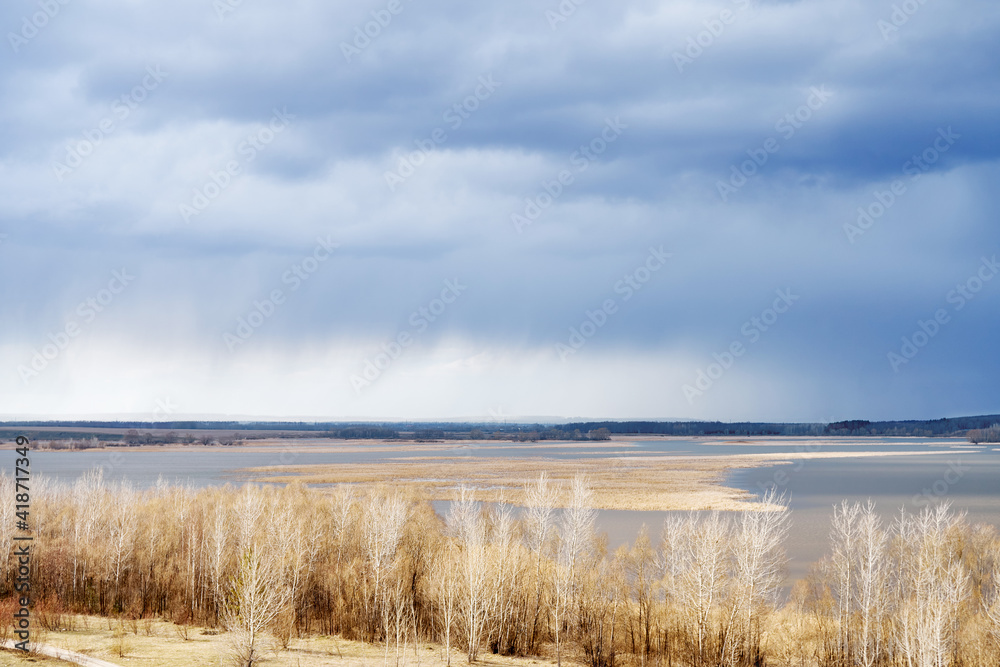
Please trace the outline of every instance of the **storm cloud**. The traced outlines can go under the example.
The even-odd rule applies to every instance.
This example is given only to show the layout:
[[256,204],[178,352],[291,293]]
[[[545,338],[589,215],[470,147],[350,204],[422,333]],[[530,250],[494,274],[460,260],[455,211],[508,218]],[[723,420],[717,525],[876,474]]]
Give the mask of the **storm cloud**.
[[43,0],[0,7],[4,54],[0,77],[0,413],[11,416],[163,415],[229,415],[318,418],[464,418],[493,414],[601,418],[691,418],[813,421],[934,417],[998,412],[1000,280],[993,280],[1000,247],[997,189],[1000,178],[1000,7],[991,2],[888,1],[536,2],[471,3],[430,0],[315,1],[183,0],[168,4],[117,0]]

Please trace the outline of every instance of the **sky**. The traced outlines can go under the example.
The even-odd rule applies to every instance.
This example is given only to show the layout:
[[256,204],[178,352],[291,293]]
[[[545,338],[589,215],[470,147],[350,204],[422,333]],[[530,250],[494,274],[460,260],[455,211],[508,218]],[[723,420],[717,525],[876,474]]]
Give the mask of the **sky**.
[[1000,251],[1000,5],[992,1],[890,0],[539,1],[371,0],[352,2],[233,0],[16,0],[0,9],[0,417],[129,417],[156,420],[196,416],[349,420],[571,418],[815,421],[922,418],[999,413]]

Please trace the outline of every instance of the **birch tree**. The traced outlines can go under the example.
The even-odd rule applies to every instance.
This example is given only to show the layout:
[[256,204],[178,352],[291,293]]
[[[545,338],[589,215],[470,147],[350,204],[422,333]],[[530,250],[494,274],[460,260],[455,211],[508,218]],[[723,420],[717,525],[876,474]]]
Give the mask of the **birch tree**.
[[782,545],[788,530],[789,515],[786,498],[772,489],[762,497],[762,503],[782,508],[775,511],[745,511],[740,515],[733,542],[733,564],[734,606],[726,639],[731,662],[735,664],[755,664],[760,658],[760,617],[774,605],[782,579],[782,570],[787,560]]
[[379,628],[385,641],[385,650],[388,655],[392,614],[391,605],[392,600],[391,591],[386,581],[394,564],[408,514],[408,506],[398,493],[386,494],[379,492],[368,499],[364,521],[364,544],[371,587],[366,599],[369,606],[369,619],[372,624],[380,623]]
[[663,548],[669,597],[675,601],[680,612],[690,619],[696,641],[696,664],[705,664],[708,659],[708,641],[711,634],[711,621],[713,612],[720,604],[727,581],[731,532],[730,524],[723,520],[717,511],[701,517],[693,513],[686,518],[674,517],[665,520]]
[[554,599],[553,603],[554,633],[556,646],[557,666],[561,666],[561,655],[562,633],[568,610],[572,608],[575,600],[575,584],[577,563],[588,540],[592,539],[597,512],[593,508],[593,495],[584,477],[577,475],[572,481],[570,504],[562,513],[560,540],[554,579]]
[[271,650],[265,634],[289,600],[288,589],[282,580],[280,564],[274,554],[261,545],[252,543],[243,549],[236,574],[231,581],[223,616],[225,627],[230,632],[231,655],[236,667],[253,667],[260,664]]
[[935,507],[928,507],[915,517],[902,512],[896,526],[900,547],[896,644],[909,665],[916,667],[947,667],[957,649],[959,612],[969,593],[969,576],[951,539],[951,535],[962,519],[951,512],[949,503],[943,503]]
[[870,500],[861,508],[857,526],[857,567],[855,605],[860,614],[858,639],[855,651],[862,667],[875,667],[884,651],[883,620],[888,611],[889,600],[887,590],[889,581],[888,572],[887,534],[876,512],[874,503]]
[[525,489],[526,509],[524,516],[525,529],[524,534],[525,544],[534,558],[534,596],[530,632],[527,644],[529,649],[536,647],[539,618],[541,612],[544,587],[542,564],[553,529],[555,506],[559,494],[550,482],[545,472],[541,472],[536,482]]
[[489,614],[491,619],[487,627],[487,644],[494,653],[508,655],[514,653],[519,642],[519,635],[523,635],[523,613],[519,602],[524,596],[523,590],[524,580],[522,551],[515,534],[516,526],[512,506],[500,500],[490,511],[489,552],[488,564],[489,580]]
[[458,610],[459,582],[460,571],[457,550],[453,542],[447,540],[442,546],[432,566],[430,578],[433,597],[436,601],[438,630],[444,641],[444,657],[447,667],[451,666],[452,631],[454,627]]
[[220,612],[225,602],[225,573],[230,556],[228,549],[231,541],[230,526],[231,517],[227,507],[221,502],[217,502],[213,508],[206,550],[208,561],[209,580],[212,591],[212,599],[216,622],[220,621]]
[[478,504],[473,499],[471,490],[463,485],[460,489],[459,499],[452,503],[447,520],[449,531],[457,540],[460,546],[460,570],[462,577],[462,588],[459,605],[462,627],[465,637],[467,658],[470,663],[478,658],[486,620],[487,602],[486,590],[487,578],[486,530]]
[[136,495],[129,483],[122,483],[109,494],[108,516],[107,521],[108,532],[107,536],[110,559],[110,570],[114,585],[114,599],[113,604],[119,612],[123,609],[121,597],[121,585],[135,546],[135,539],[138,523]]
[[858,522],[860,511],[860,505],[856,503],[852,504],[844,500],[839,507],[835,505],[831,527],[831,538],[832,548],[831,565],[834,576],[834,595],[837,600],[839,612],[838,617],[840,658],[849,664],[853,664],[854,654],[851,644],[852,605],[856,597],[856,586],[855,577],[859,555],[860,540]]

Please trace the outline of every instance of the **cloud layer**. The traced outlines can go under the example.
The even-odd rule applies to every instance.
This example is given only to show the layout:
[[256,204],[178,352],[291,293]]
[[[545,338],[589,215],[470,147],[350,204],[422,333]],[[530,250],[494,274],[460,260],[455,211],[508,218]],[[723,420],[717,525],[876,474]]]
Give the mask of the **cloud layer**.
[[1000,411],[996,382],[1000,280],[992,280],[1000,242],[996,188],[1000,175],[1000,8],[995,3],[879,2],[513,2],[479,5],[453,1],[371,0],[361,3],[180,0],[169,5],[120,0],[50,0],[0,7],[6,41],[0,103],[0,414],[151,414],[165,400],[181,414],[403,418],[486,415],[803,420],[928,417]]

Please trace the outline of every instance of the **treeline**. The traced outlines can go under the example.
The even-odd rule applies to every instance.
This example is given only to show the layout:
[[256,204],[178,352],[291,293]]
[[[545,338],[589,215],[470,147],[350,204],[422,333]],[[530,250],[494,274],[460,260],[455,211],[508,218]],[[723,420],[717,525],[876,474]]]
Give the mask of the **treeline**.
[[40,450],[83,450],[101,447],[103,443],[95,436],[88,438],[70,438],[59,440],[54,440],[46,441],[42,440],[36,441],[36,447]]
[[[843,504],[835,509],[829,556],[779,604],[785,563],[782,541],[788,529],[789,512],[696,513],[668,518],[655,544],[644,528],[633,543],[609,553],[605,539],[596,535],[590,491],[582,478],[557,485],[542,476],[528,487],[525,509],[475,503],[465,489],[443,519],[425,502],[382,488],[363,493],[346,485],[326,493],[297,486],[193,489],[163,485],[141,491],[90,475],[69,486],[33,481],[31,520],[36,533],[30,576],[37,620],[63,628],[62,613],[81,612],[134,619],[165,616],[183,627],[194,624],[225,628],[238,664],[256,664],[272,642],[286,646],[293,635],[336,634],[380,644],[387,664],[420,639],[460,648],[470,662],[485,654],[568,657],[594,667],[623,665],[750,666],[776,665],[934,667],[997,664],[1000,635],[1000,540],[992,527],[972,526],[942,505],[884,523],[871,505]],[[0,557],[0,599],[11,596],[17,564],[7,550]],[[0,513],[0,544],[10,545],[16,527],[11,513]],[[13,498],[12,479],[0,475],[0,497]]]
[[819,423],[691,422],[624,421],[585,422],[562,425],[555,428],[564,432],[575,430],[586,431],[605,427],[611,434],[632,435],[641,434],[691,437],[698,436],[790,436],[917,437],[964,436],[969,429],[984,429],[1000,421],[1000,415],[981,416],[937,419],[871,422],[867,420],[848,420],[825,424]]
[[366,426],[355,426],[336,429],[331,429],[325,432],[326,437],[341,439],[399,439],[400,435],[399,431],[395,429],[379,426],[370,425]]
[[[418,441],[461,440],[469,439],[476,440],[531,441],[548,440],[607,440],[611,437],[607,428],[599,428],[584,432],[577,430],[569,432],[554,428],[545,429],[541,427],[506,430],[493,430],[478,428],[467,430],[448,430],[440,428],[424,428],[411,431],[401,431],[383,426],[369,425],[330,429],[312,434],[312,437],[348,440],[396,440],[407,438]],[[177,444],[218,444],[225,445],[244,444],[249,440],[273,437],[261,432],[201,432],[197,435],[172,431],[142,432],[131,428],[121,438],[125,445]]]
[[[165,421],[161,422],[108,421],[102,422],[0,422],[0,433],[34,436],[33,440],[86,439],[96,434],[73,430],[83,428],[102,430],[97,434],[103,441],[123,441],[127,444],[212,443],[233,444],[247,439],[268,438],[291,438],[456,440],[465,439],[524,441],[595,439],[593,434],[695,436],[783,436],[816,437],[822,436],[887,437],[895,436],[924,437],[962,436],[971,430],[987,430],[1000,421],[1000,414],[929,420],[881,421],[851,420],[828,423],[783,423],[695,421],[609,421],[562,424],[417,422],[382,423]],[[46,431],[32,431],[31,428],[47,427]]]
[[610,441],[610,431],[606,428],[599,428],[583,432],[577,429],[573,431],[565,431],[555,428],[544,429],[538,428],[531,430],[527,429],[515,431],[498,431],[488,432],[478,429],[474,429],[468,434],[468,438],[474,440],[500,440],[520,442],[553,441]]
[[322,431],[339,425],[333,422],[261,421],[201,421],[185,420],[163,421],[132,421],[128,420],[114,421],[47,421],[34,420],[30,421],[10,421],[0,422],[3,427],[20,429],[44,427],[49,428],[96,428],[113,430],[134,429],[146,430],[161,429],[184,431],[211,430],[242,431],[254,430],[267,431]]
[[866,420],[854,420],[830,423],[826,428],[826,435],[865,436],[898,436],[923,437],[962,436],[969,430],[985,428],[1000,420],[999,415],[987,415],[929,420],[914,420],[871,422]]
[[1000,422],[987,428],[981,429],[972,429],[966,434],[969,441],[976,444],[981,443],[1000,443]]
[[[141,432],[135,429],[130,429],[121,437],[125,445],[178,444],[222,445],[226,446],[245,444],[249,441],[276,437],[265,432],[255,431],[244,432],[210,431],[195,432],[195,434],[172,431]],[[394,429],[377,426],[352,426],[338,429],[331,429],[315,433],[312,437],[339,439],[381,439],[388,440],[400,438],[400,432]],[[295,437],[308,437],[308,433],[300,432]]]
[[265,437],[257,434],[245,434],[238,432],[227,433],[223,432],[208,434],[193,435],[188,433],[180,434],[174,431],[162,432],[141,432],[135,429],[129,429],[122,437],[122,442],[129,446],[142,445],[187,444],[214,445],[222,445],[229,446],[243,444],[248,440],[259,439]]
[[580,431],[585,432],[605,427],[611,434],[632,435],[662,435],[691,437],[696,436],[815,436],[824,435],[826,425],[815,423],[766,423],[744,422],[708,422],[700,421],[678,422],[636,421],[603,421],[574,423],[554,427],[564,432]]

